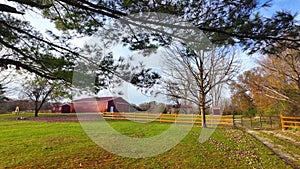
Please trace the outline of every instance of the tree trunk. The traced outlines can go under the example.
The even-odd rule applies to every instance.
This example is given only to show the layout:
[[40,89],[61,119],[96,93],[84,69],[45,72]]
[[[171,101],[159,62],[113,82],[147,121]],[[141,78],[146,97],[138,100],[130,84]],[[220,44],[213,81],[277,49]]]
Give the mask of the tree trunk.
[[46,94],[42,100],[39,106],[38,101],[39,103],[38,98],[36,98],[35,103],[35,117],[37,117],[39,112],[43,105],[46,101],[46,100],[52,91],[53,91],[54,87],[51,87],[51,88]]
[[201,113],[202,123],[202,127],[205,128],[207,127],[206,122],[205,111],[205,107],[204,106],[200,106],[199,109],[200,115]]
[[201,116],[202,120],[202,127],[205,128],[207,127],[206,123],[205,110],[206,109],[205,106],[205,95],[203,96],[202,94],[202,98],[200,100],[199,108],[199,112]]
[[39,108],[38,103],[38,101],[35,101],[35,111],[34,116],[37,117],[38,117]]

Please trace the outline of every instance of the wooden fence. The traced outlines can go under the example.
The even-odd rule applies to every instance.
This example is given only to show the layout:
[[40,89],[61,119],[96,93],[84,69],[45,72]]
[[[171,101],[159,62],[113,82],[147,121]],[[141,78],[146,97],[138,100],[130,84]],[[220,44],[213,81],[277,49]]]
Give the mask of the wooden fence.
[[[272,129],[278,129],[283,128],[281,129],[293,128],[300,129],[300,116],[282,116],[284,115],[276,116],[267,116],[247,117],[239,115],[221,115],[223,116],[215,115],[206,115],[206,123],[208,126],[213,125],[242,126],[240,127],[249,128]],[[197,114],[161,114],[146,112],[112,112],[114,113],[108,112],[104,112],[102,116],[106,119],[115,120],[127,120],[145,122],[149,122],[172,123],[177,123],[198,124],[202,125],[202,119],[201,115]]]
[[[126,113],[116,112],[112,113],[108,112],[102,113],[104,118],[112,120],[128,120],[146,122],[150,122],[150,121],[163,123],[187,123],[202,124],[202,120],[201,115],[197,114],[160,114],[145,112],[134,112]],[[217,115],[206,115],[206,121],[207,125],[227,125],[234,126],[234,116],[232,115],[221,116]]]
[[293,129],[300,129],[300,116],[286,116],[280,115],[282,129],[292,128]]

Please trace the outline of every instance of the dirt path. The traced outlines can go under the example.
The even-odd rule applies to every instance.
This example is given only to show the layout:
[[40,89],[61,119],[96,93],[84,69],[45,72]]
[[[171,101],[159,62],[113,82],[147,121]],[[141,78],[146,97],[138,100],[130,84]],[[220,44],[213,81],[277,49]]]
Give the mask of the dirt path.
[[291,144],[296,147],[299,147],[299,141],[285,135],[279,133],[275,133],[271,131],[264,131],[246,130],[246,131],[258,140],[260,141],[268,147],[277,155],[281,158],[288,164],[292,166],[292,167],[296,169],[300,169],[300,154],[299,149],[291,147]]
[[276,137],[281,139],[286,140],[293,143],[294,144],[299,146],[300,148],[300,140],[297,140],[289,136],[284,135],[280,133],[277,133],[273,131],[261,131],[270,135],[274,135]]

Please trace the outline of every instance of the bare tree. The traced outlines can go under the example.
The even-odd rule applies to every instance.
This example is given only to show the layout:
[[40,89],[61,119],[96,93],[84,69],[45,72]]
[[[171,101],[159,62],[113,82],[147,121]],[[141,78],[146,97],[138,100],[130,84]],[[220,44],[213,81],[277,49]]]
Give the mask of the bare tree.
[[34,101],[35,105],[35,117],[37,117],[39,112],[43,105],[45,103],[50,100],[53,100],[65,98],[70,96],[68,92],[68,86],[65,82],[61,81],[53,81],[40,77],[34,77],[36,78],[26,81],[23,87],[24,88],[23,92],[25,97],[29,98],[30,100]]
[[266,96],[273,99],[282,101],[286,101],[293,104],[297,104],[299,102],[300,94],[300,50],[287,50],[275,55],[269,55],[259,61],[258,62],[261,67],[260,71],[264,79],[263,83],[256,84],[259,86],[266,92]]
[[166,61],[166,69],[164,72],[165,79],[163,85],[164,85],[164,89],[163,93],[169,97],[191,102],[197,105],[203,121],[202,126],[206,128],[205,112],[208,106],[218,106],[220,103],[221,92],[224,84],[233,79],[233,77],[237,74],[239,67],[238,61],[235,58],[235,53],[228,49],[224,48],[207,48],[203,50],[196,50],[185,47],[181,45],[173,45],[167,52]]

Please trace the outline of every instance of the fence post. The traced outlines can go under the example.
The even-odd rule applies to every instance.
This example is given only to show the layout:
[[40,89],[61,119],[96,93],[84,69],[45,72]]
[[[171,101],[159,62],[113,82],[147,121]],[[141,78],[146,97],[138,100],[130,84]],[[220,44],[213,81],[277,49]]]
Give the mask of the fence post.
[[261,115],[260,116],[260,128],[262,128],[262,124]]
[[243,114],[241,117],[241,125],[243,128]]
[[282,130],[284,130],[285,129],[284,124],[283,116],[284,115],[280,114],[280,118]]
[[159,120],[161,124],[161,118],[162,114],[160,114],[159,118],[160,116],[160,120]]
[[196,122],[194,119],[194,112],[192,115],[192,122],[196,124],[195,122]]
[[136,121],[136,112],[134,112],[134,121]]
[[233,122],[233,126],[235,129],[236,126],[235,121],[235,117],[233,112],[232,118]]

